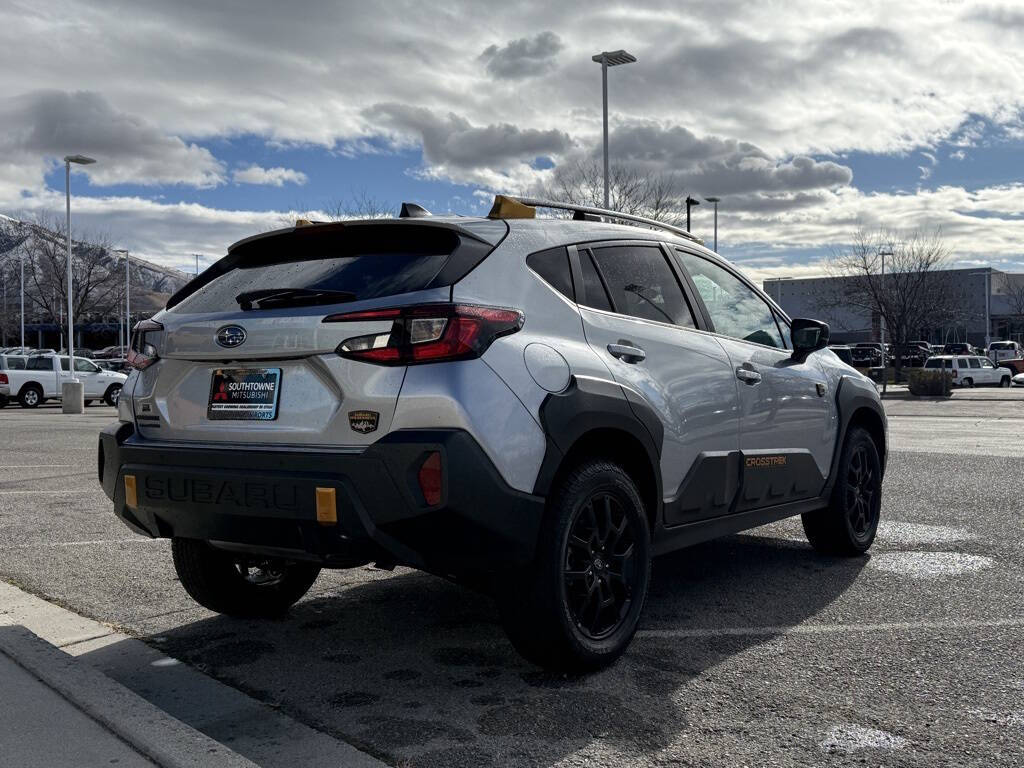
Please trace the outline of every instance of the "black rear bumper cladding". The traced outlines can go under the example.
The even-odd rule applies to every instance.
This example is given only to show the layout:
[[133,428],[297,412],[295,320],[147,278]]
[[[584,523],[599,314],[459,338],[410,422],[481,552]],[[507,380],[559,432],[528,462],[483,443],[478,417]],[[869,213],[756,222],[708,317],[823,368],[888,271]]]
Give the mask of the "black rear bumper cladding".
[[[361,453],[296,450],[233,449],[156,445],[135,435],[131,423],[118,423],[104,429],[99,438],[98,473],[105,493],[113,501],[116,514],[134,531],[153,537],[187,537],[219,542],[233,549],[313,560],[327,566],[345,566],[373,560],[404,564],[444,574],[484,573],[529,562],[533,556],[544,508],[543,498],[511,489],[473,438],[463,430],[401,430],[387,435]],[[419,466],[430,451],[440,452],[444,469],[441,504],[431,507],[425,503],[416,481]],[[336,489],[338,524],[322,525],[316,519],[315,488]],[[125,474],[136,476],[137,505],[130,510],[125,503]]]

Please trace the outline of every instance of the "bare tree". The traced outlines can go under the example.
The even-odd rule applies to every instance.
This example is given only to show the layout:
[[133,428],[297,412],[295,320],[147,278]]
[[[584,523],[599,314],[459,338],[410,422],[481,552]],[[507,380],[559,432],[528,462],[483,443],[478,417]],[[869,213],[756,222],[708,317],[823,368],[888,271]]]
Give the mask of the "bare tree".
[[361,219],[384,219],[396,217],[398,210],[398,206],[369,194],[366,190],[359,190],[351,194],[347,200],[335,201],[325,206],[325,212],[330,220]]
[[1024,276],[1020,275],[1006,275],[1003,283],[1003,287],[1010,316],[1011,322],[1010,332],[1012,333],[1014,321],[1024,325]]
[[[679,177],[672,173],[645,174],[633,167],[613,164],[609,169],[609,204],[613,210],[654,219],[677,226],[685,224],[685,192]],[[604,182],[603,165],[595,161],[580,161],[560,167],[554,171],[550,181],[537,189],[536,194],[541,197],[577,205],[603,207],[604,195]]]
[[[56,321],[64,316],[67,305],[67,250],[64,224],[55,217],[40,214],[33,222],[24,225],[28,231],[28,236],[21,245],[25,255],[26,300],[32,303],[41,315]],[[92,238],[92,242],[72,241],[73,308],[76,318],[84,320],[88,318],[116,314],[121,293],[121,273],[116,267],[117,260],[104,238]]]
[[[895,348],[895,361],[898,377],[904,350],[908,342],[919,337],[923,330],[964,321],[967,294],[946,269],[950,253],[939,231],[928,233],[917,231],[903,237],[886,229],[872,232],[857,231],[849,248],[834,252],[826,262],[826,272],[833,280],[825,281],[816,299],[819,311],[833,318],[845,309],[883,319],[889,337]],[[884,279],[881,272],[883,252],[886,266]]]

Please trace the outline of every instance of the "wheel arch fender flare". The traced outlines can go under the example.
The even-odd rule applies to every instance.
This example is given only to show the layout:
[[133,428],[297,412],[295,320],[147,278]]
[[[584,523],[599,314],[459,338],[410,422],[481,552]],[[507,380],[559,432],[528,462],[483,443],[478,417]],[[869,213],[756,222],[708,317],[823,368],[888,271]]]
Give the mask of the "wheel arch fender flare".
[[827,482],[822,495],[826,497],[831,493],[835,483],[843,446],[851,426],[863,426],[871,434],[878,450],[883,476],[886,467],[888,447],[887,421],[883,406],[872,383],[859,377],[845,375],[840,379],[836,395],[836,404],[840,422]]
[[568,460],[582,452],[620,458],[638,482],[640,493],[649,510],[652,527],[659,518],[662,501],[662,485],[660,464],[663,436],[663,426],[655,411],[640,394],[613,381],[574,374],[568,387],[561,393],[547,395],[540,407],[539,413],[547,444],[544,458],[535,483],[534,494],[547,497]]

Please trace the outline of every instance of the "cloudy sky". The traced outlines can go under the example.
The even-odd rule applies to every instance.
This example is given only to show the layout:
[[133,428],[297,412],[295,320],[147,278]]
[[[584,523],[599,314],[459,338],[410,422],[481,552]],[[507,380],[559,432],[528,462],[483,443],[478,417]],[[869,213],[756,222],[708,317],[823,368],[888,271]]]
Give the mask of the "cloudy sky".
[[[116,244],[165,264],[191,269],[195,252],[208,264],[236,239],[360,195],[388,202],[417,201],[436,212],[485,212],[495,191],[528,189],[562,164],[595,156],[600,146],[600,71],[589,57],[600,50],[628,49],[639,62],[610,71],[612,158],[654,172],[675,171],[693,196],[721,196],[719,250],[758,276],[813,274],[830,248],[843,244],[857,227],[941,228],[960,262],[1024,270],[1024,5],[934,0],[930,2],[736,2],[732,0],[632,3],[355,2],[316,0],[297,4],[258,0],[4,1],[0,11],[0,213],[63,212],[63,154],[84,152],[100,162],[72,174],[76,229],[107,234]],[[695,209],[693,231],[711,240],[711,205]]]

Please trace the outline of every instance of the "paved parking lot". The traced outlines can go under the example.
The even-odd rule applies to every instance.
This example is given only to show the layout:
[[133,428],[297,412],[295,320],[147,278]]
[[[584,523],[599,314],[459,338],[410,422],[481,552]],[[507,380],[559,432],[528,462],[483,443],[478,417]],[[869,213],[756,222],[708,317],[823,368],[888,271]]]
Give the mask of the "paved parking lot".
[[218,617],[192,604],[175,580],[167,544],[135,537],[117,522],[95,480],[95,434],[114,416],[112,408],[90,408],[81,416],[63,416],[57,408],[0,410],[0,577],[82,613],[112,624],[318,728],[401,766],[619,765],[624,766],[755,765],[1024,765],[1024,530],[1024,391],[959,392],[951,402],[887,400],[893,450],[885,483],[882,530],[869,558],[842,561],[816,555],[806,544],[798,521],[787,521],[658,559],[643,626],[628,655],[609,671],[576,680],[549,676],[521,661],[505,639],[490,601],[438,579],[408,571],[358,570],[326,573],[285,621],[251,622]]

